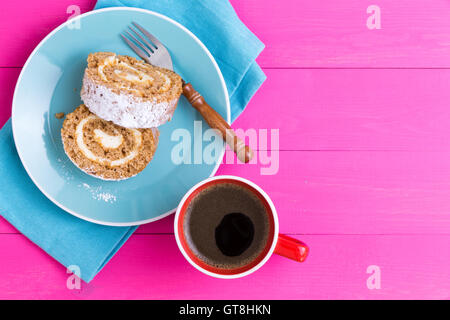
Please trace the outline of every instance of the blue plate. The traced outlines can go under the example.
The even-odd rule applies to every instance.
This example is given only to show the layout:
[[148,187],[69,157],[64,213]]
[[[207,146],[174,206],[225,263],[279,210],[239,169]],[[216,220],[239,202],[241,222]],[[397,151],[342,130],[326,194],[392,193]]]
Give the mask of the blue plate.
[[[194,164],[194,151],[201,152],[220,136],[206,137],[201,136],[209,128],[195,109],[182,97],[172,120],[160,127],[160,142],[153,159],[146,169],[136,176],[124,181],[105,181],[89,176],[75,167],[64,152],[60,134],[63,120],[55,118],[55,113],[71,113],[81,102],[79,93],[88,54],[92,52],[109,51],[126,55],[136,56],[123,42],[119,36],[132,21],[136,21],[162,41],[171,53],[175,71],[192,84],[220,114],[230,122],[230,108],[226,85],[216,62],[204,45],[188,30],[176,22],[162,15],[146,10],[131,8],[109,8],[89,12],[63,24],[48,35],[36,48],[27,61],[20,75],[14,94],[12,114],[13,133],[18,153],[28,174],[41,191],[53,202],[73,215],[95,223],[118,226],[138,225],[154,221],[174,212],[183,195],[195,184],[215,174],[223,156],[225,148],[221,141],[212,158],[204,159]],[[189,133],[192,153],[192,164],[178,164],[172,161],[171,153],[181,140],[171,133],[178,129],[185,129],[179,132]]]

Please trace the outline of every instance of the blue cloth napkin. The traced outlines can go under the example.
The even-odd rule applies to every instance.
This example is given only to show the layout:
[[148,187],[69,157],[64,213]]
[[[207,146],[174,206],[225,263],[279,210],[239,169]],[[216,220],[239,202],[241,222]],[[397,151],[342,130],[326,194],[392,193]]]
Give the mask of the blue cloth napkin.
[[[82,279],[88,283],[99,272],[137,228],[135,227],[112,227],[97,225],[77,218],[60,209],[44,196],[33,183],[22,166],[15,147],[12,134],[11,121],[9,120],[0,131],[0,214],[21,232],[55,259],[67,267],[73,265],[79,267]],[[254,60],[265,46],[240,22],[228,0],[187,0],[131,1],[101,0],[97,2],[96,9],[111,6],[129,6],[145,8],[167,15],[185,26],[198,36],[211,52],[218,63],[225,78],[231,101],[231,116],[233,120],[242,112],[250,99],[266,78]],[[194,20],[190,17],[202,17]]]
[[77,218],[67,213],[55,205],[41,193],[29,177],[21,163],[16,150],[12,134],[11,119],[0,130],[0,214],[26,236],[58,261],[67,267],[73,265],[77,266],[80,271],[80,277],[88,283],[103,267],[131,235],[137,227],[111,227],[94,224]]

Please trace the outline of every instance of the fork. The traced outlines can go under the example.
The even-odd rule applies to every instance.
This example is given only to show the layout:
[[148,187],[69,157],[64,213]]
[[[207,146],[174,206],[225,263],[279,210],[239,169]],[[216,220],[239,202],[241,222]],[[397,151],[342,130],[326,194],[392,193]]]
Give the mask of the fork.
[[[191,84],[182,80],[183,88],[183,94],[194,108],[199,112],[210,127],[219,131],[224,140],[236,154],[239,160],[244,163],[249,162],[253,157],[253,150],[241,140],[230,126],[205,100],[193,87]],[[132,49],[135,53],[145,61],[150,64],[168,69],[173,71],[173,66],[171,56],[166,47],[154,36],[136,22],[132,22],[133,27],[129,26],[130,31],[120,35],[123,39]]]

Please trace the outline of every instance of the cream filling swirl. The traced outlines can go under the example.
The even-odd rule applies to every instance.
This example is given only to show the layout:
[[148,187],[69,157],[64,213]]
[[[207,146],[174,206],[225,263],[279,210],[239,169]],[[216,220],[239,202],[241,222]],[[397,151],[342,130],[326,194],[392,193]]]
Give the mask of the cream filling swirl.
[[[83,129],[86,124],[91,120],[98,119],[98,117],[94,115],[91,115],[80,121],[76,128],[76,140],[77,144],[84,156],[90,160],[104,165],[108,165],[112,167],[119,166],[127,163],[135,158],[138,154],[137,149],[141,146],[142,142],[142,135],[140,131],[136,129],[127,129],[132,131],[135,139],[136,145],[133,151],[130,152],[126,157],[116,160],[112,160],[95,155],[87,146],[84,141],[83,134]],[[117,148],[121,145],[123,141],[123,137],[121,135],[115,136],[110,136],[99,129],[95,129],[94,132],[95,138],[100,140],[102,145],[107,148]]]
[[[97,68],[97,72],[104,81],[108,81],[108,78],[104,72],[104,68],[108,66],[121,66],[126,70],[120,69],[114,70],[114,73],[121,79],[129,81],[133,83],[152,85],[154,83],[155,79],[149,75],[144,72],[133,67],[124,62],[119,60],[116,56],[109,56],[102,61]],[[155,71],[164,81],[164,82],[160,89],[161,92],[165,92],[169,90],[172,83],[170,78],[166,75],[159,71]],[[140,66],[145,69],[148,69],[148,66],[143,63],[139,63],[139,67]],[[125,86],[121,86],[122,88],[131,90]]]
[[109,149],[117,149],[123,142],[123,136],[119,134],[120,135],[116,135],[112,136],[99,129],[95,129],[94,132],[94,137],[97,142],[98,143],[103,147]]

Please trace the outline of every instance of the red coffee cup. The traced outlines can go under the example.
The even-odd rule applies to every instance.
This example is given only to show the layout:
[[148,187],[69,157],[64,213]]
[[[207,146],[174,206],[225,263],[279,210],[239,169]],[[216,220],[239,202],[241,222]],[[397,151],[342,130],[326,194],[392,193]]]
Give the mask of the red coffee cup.
[[[252,273],[265,264],[273,253],[289,258],[298,262],[303,262],[307,257],[309,250],[306,244],[294,238],[285,235],[279,234],[279,223],[277,213],[274,205],[269,197],[259,186],[248,180],[234,176],[216,176],[205,180],[192,187],[186,194],[181,201],[176,212],[174,225],[176,241],[180,250],[189,263],[202,272],[208,275],[219,278],[229,279],[242,277]],[[202,260],[192,251],[187,242],[183,228],[183,224],[187,208],[191,202],[201,191],[214,185],[223,183],[233,183],[245,188],[257,196],[266,209],[266,211],[269,215],[268,219],[269,223],[269,234],[268,239],[262,252],[254,259],[242,267],[231,269],[219,268],[208,264]]]

